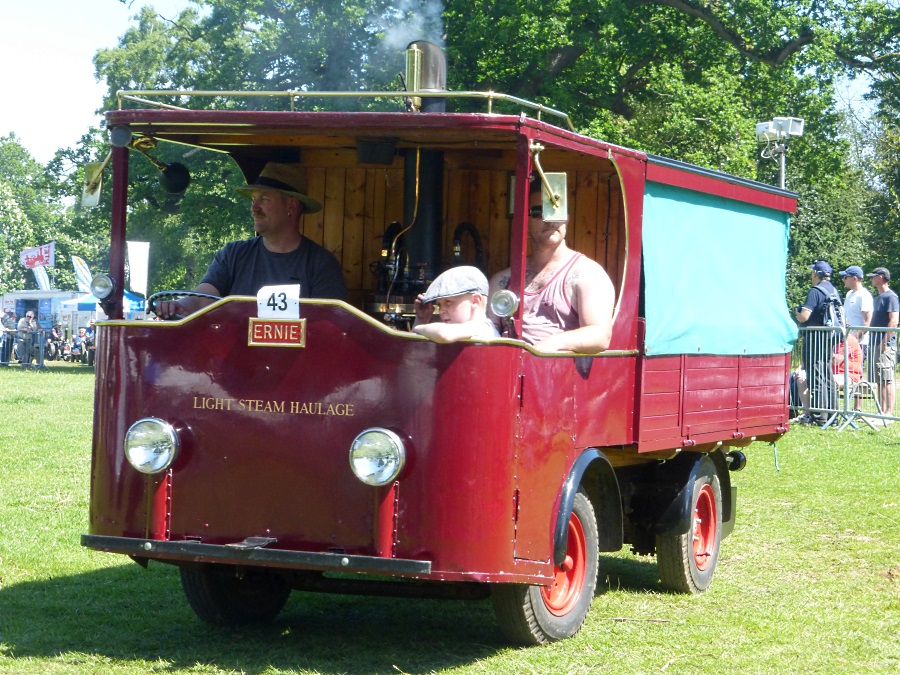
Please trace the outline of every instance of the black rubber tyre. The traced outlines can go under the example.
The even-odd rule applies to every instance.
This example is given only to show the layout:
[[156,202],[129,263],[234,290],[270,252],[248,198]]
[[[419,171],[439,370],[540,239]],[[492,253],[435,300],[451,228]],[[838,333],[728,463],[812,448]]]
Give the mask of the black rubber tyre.
[[284,607],[291,589],[277,574],[265,570],[241,569],[226,565],[180,566],[180,579],[188,603],[201,621],[218,626],[237,626],[252,623],[267,623],[272,621]]
[[694,594],[701,593],[709,587],[715,570],[721,541],[722,519],[722,500],[720,484],[714,463],[707,457],[702,457],[692,491],[692,523],[689,531],[681,535],[657,535],[656,543],[658,570],[662,586],[671,591]]
[[579,490],[575,497],[572,516],[570,520],[566,562],[556,568],[556,579],[551,587],[516,584],[497,584],[492,589],[492,600],[495,614],[502,631],[511,641],[521,644],[544,644],[570,637],[579,631],[589,611],[596,587],[599,561],[599,545],[596,518],[592,504],[584,492]]

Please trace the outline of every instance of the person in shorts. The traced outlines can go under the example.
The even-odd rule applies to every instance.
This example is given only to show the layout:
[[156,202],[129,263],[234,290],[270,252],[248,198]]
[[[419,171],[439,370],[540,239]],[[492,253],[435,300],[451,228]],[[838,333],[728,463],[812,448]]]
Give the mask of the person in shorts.
[[[879,392],[882,411],[884,415],[893,416],[894,412],[895,391],[894,374],[896,366],[896,333],[892,331],[872,331],[869,353],[869,380],[877,384]],[[878,292],[874,305],[871,324],[871,328],[897,328],[900,315],[900,300],[895,292],[889,288],[890,272],[886,267],[878,267],[866,275]]]

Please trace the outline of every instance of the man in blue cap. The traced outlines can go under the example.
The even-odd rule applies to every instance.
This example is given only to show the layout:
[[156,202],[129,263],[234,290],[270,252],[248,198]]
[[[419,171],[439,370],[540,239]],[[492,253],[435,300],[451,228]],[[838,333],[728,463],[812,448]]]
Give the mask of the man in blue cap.
[[829,411],[837,411],[837,389],[830,370],[832,354],[837,343],[840,328],[828,327],[829,315],[829,307],[836,303],[841,304],[840,297],[830,281],[833,269],[827,261],[818,261],[810,266],[812,287],[802,305],[798,306],[795,311],[797,321],[807,327],[820,327],[824,329],[804,331],[801,349],[801,356],[806,373],[810,396],[810,404],[809,423],[823,425],[827,422]]

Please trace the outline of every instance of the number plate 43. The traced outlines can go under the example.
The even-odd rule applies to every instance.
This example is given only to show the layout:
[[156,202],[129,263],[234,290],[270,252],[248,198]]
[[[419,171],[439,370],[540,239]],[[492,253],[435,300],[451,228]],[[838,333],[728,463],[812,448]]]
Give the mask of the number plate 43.
[[265,286],[257,294],[257,318],[250,318],[248,330],[248,346],[259,346],[304,347],[306,338],[306,320],[300,319],[299,310],[300,285]]

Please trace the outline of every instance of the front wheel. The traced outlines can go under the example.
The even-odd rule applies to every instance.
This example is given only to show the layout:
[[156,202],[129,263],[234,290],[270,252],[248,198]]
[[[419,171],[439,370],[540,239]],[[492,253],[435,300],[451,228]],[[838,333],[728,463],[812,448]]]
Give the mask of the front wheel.
[[517,584],[497,584],[492,590],[492,600],[496,617],[501,629],[510,640],[523,644],[543,644],[571,637],[581,628],[589,611],[596,586],[598,572],[599,542],[596,518],[592,504],[584,492],[579,489],[574,501],[572,514],[569,521],[566,555],[562,564],[556,567],[552,584],[548,586],[532,586]]
[[689,531],[680,535],[657,535],[656,542],[658,570],[662,586],[671,591],[696,594],[705,591],[710,585],[716,565],[721,541],[722,517],[722,501],[720,484],[714,463],[705,455],[701,460],[692,489],[691,522]]
[[252,623],[267,623],[273,620],[283,608],[292,590],[279,575],[266,570],[244,569],[230,566],[205,564],[197,566],[180,566],[180,578],[187,601],[198,617],[204,622],[219,626],[237,626]]

